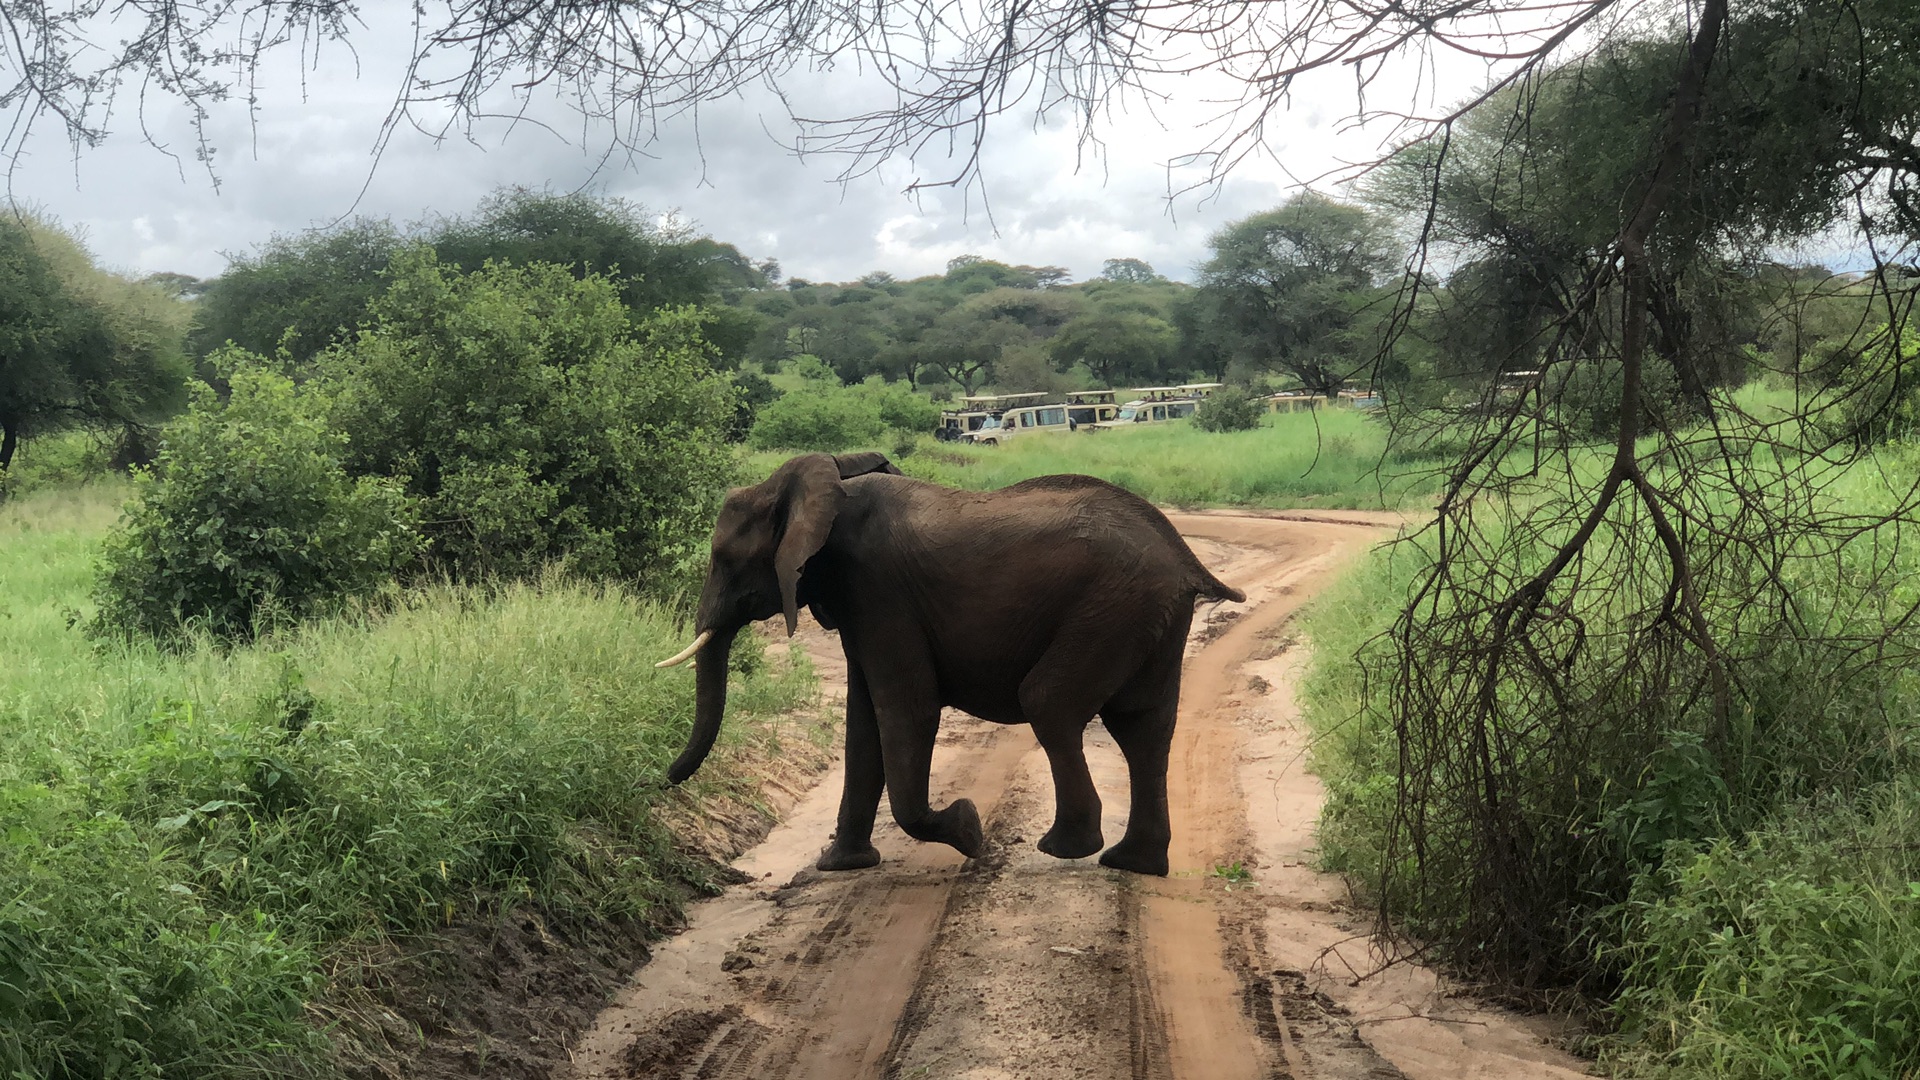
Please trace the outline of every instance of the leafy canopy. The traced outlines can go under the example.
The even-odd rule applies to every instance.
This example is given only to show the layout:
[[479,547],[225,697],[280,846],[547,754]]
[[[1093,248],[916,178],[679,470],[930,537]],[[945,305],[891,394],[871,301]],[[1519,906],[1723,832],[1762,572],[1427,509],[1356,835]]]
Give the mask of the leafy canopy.
[[724,442],[736,408],[734,384],[714,370],[696,309],[668,308],[631,320],[614,280],[549,264],[510,266],[490,263],[468,275],[417,247],[394,258],[388,291],[372,304],[368,326],[351,341],[320,356],[317,370],[338,397],[334,417],[349,439],[346,465],[353,474],[392,478],[419,502],[430,561],[455,576],[528,575],[556,558],[581,575],[633,578],[666,591],[702,554],[711,514],[735,467]]

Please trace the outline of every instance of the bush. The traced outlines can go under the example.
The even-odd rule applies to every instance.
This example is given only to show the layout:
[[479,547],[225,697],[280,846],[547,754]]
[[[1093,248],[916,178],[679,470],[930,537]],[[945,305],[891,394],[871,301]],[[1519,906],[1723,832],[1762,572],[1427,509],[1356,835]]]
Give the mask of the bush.
[[[1576,434],[1604,440],[1618,437],[1622,372],[1619,361],[1594,359],[1576,364],[1552,392],[1563,423]],[[1647,432],[1662,424],[1676,427],[1687,420],[1688,410],[1674,367],[1666,359],[1649,354],[1643,361],[1642,372],[1640,431]]]
[[672,591],[705,559],[707,531],[735,464],[724,442],[737,405],[731,380],[713,370],[697,308],[662,309],[630,321],[613,282],[599,275],[577,280],[563,267],[494,265],[465,276],[421,250],[395,258],[389,291],[371,305],[372,324],[352,343],[322,355],[319,369],[338,394],[337,421],[350,438],[349,469],[358,474],[392,477],[420,502],[431,563],[458,578],[530,575],[557,559],[577,574],[644,580],[657,595]]
[[836,452],[856,447],[878,445],[892,432],[909,435],[932,430],[938,420],[939,408],[904,382],[890,383],[874,375],[862,383],[847,387],[824,385],[815,379],[764,408],[750,435],[750,444],[759,449]]
[[173,635],[190,623],[223,638],[244,638],[278,618],[304,616],[340,600],[378,588],[418,552],[412,509],[395,484],[379,478],[350,479],[342,466],[345,438],[327,426],[327,398],[263,367],[259,360],[233,349],[222,358],[230,368],[231,399],[223,403],[206,384],[195,384],[189,411],[171,426],[156,472],[139,475],[125,525],[106,540],[96,592],[95,632]]
[[1913,438],[1920,433],[1920,377],[1916,377],[1914,359],[1920,357],[1920,332],[1905,328],[1896,339],[1883,326],[1872,344],[1850,363],[1835,393],[1837,417],[1829,417],[1821,426],[1833,435],[1866,445]]
[[1792,1078],[1813,1076],[1908,1077],[1920,1070],[1920,1030],[1913,1025],[1913,1003],[1920,1000],[1920,863],[1914,856],[1920,800],[1910,783],[1888,787],[1856,806],[1807,805],[1742,841],[1722,840],[1701,850],[1675,845],[1661,870],[1642,876],[1621,913],[1625,986],[1615,1006],[1623,1027],[1616,1063],[1626,1075]]
[[1194,425],[1202,430],[1215,433],[1252,430],[1259,427],[1265,412],[1263,404],[1244,389],[1228,387],[1217,390],[1199,405],[1194,417]]
[[[1913,603],[1911,590],[1875,596],[1865,590],[1915,580],[1911,554],[1890,544],[1855,545],[1823,565],[1810,558],[1787,573],[1798,618],[1825,636],[1805,636],[1778,622],[1769,605],[1738,600],[1757,595],[1768,564],[1729,556],[1697,564],[1705,618],[1728,643],[1730,682],[1742,689],[1727,719],[1715,713],[1711,694],[1655,696],[1651,686],[1709,686],[1710,672],[1696,659],[1651,661],[1622,644],[1623,611],[1662,595],[1668,580],[1654,560],[1628,561],[1617,533],[1601,531],[1585,554],[1591,565],[1621,566],[1580,608],[1567,608],[1553,653],[1604,690],[1554,698],[1539,675],[1517,664],[1504,668],[1497,689],[1501,711],[1481,727],[1488,757],[1479,758],[1457,698],[1443,698],[1415,720],[1396,723],[1387,696],[1396,679],[1419,678],[1469,687],[1472,658],[1417,640],[1400,653],[1388,633],[1429,567],[1439,541],[1433,534],[1383,551],[1321,599],[1304,622],[1316,656],[1301,696],[1316,734],[1314,766],[1328,785],[1318,838],[1326,868],[1348,873],[1395,914],[1399,925],[1465,970],[1539,985],[1610,986],[1627,956],[1610,910],[1643,892],[1642,882],[1681,846],[1734,841],[1813,800],[1843,800],[1917,770],[1915,704],[1920,690],[1912,675],[1863,664],[1856,643],[1871,639],[1881,606]],[[1485,556],[1456,555],[1453,571],[1498,595],[1513,582]],[[1844,496],[1866,515],[1891,476],[1875,463]],[[1546,543],[1516,526],[1494,541],[1521,550],[1520,566]],[[1912,649],[1911,631],[1901,630],[1886,649]],[[1407,837],[1417,826],[1423,845],[1416,860]],[[1497,791],[1497,814],[1480,800]]]

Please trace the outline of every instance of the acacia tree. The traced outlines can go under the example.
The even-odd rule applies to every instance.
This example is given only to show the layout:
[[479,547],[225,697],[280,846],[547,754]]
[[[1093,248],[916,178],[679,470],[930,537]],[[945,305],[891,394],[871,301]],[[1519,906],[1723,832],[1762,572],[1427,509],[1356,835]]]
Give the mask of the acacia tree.
[[1340,203],[1312,192],[1302,192],[1274,210],[1250,216],[1221,230],[1210,241],[1214,254],[1200,269],[1202,301],[1210,310],[1209,329],[1225,337],[1221,351],[1238,355],[1256,369],[1278,369],[1298,379],[1310,392],[1323,395],[1337,394],[1345,381],[1373,363],[1376,349],[1357,347],[1352,336],[1366,323],[1367,309],[1385,298],[1381,283],[1400,262],[1384,221],[1362,208]]
[[0,222],[0,473],[6,472],[23,440],[75,427],[119,434],[128,461],[144,459],[147,427],[183,401],[186,370],[182,345],[187,319],[186,307],[163,289],[99,270],[79,243],[46,222]]

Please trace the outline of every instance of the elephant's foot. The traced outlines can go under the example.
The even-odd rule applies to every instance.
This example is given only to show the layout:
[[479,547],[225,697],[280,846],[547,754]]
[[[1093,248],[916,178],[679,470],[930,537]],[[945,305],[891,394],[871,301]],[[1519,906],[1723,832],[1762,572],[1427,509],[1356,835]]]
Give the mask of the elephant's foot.
[[1079,859],[1098,853],[1104,845],[1104,838],[1097,824],[1089,827],[1070,827],[1063,823],[1056,821],[1052,828],[1037,841],[1037,848],[1042,852],[1059,859]]
[[1164,840],[1150,843],[1137,841],[1129,835],[1102,854],[1099,860],[1100,864],[1112,868],[1153,876],[1166,876],[1169,871],[1169,863],[1167,854],[1168,842]]
[[980,858],[985,852],[984,832],[975,804],[969,799],[962,798],[912,824],[901,822],[902,829],[917,841],[947,843],[969,858]]
[[878,864],[881,860],[880,854],[870,843],[842,845],[837,839],[817,858],[816,869],[823,871],[845,871],[869,868]]

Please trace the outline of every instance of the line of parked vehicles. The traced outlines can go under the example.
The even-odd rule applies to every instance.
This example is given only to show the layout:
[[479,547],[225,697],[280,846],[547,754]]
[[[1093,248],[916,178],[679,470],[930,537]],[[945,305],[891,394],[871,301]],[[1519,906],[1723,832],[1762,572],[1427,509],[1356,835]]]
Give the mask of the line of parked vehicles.
[[[938,440],[995,446],[1031,432],[1094,432],[1176,420],[1192,416],[1202,401],[1224,384],[1215,382],[1115,390],[1069,391],[1062,400],[1055,395],[1039,393],[967,396],[960,399],[961,409],[944,411],[935,435]],[[1289,411],[1321,405],[1345,405],[1364,408],[1379,404],[1372,390],[1346,389],[1333,398],[1294,392],[1270,395],[1263,399],[1269,411]]]

